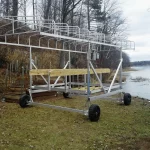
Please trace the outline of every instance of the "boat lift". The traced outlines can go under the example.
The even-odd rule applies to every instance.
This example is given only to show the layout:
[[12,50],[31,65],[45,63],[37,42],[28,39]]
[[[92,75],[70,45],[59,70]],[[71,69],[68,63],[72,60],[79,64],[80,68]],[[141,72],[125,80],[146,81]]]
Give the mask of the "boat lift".
[[[111,96],[116,94],[120,94],[120,101],[126,105],[130,105],[131,101],[131,95],[128,93],[124,93],[122,87],[122,61],[123,63],[122,54],[122,50],[129,49],[135,50],[135,43],[132,41],[127,41],[121,40],[119,36],[115,41],[113,37],[110,37],[102,33],[92,32],[85,29],[81,29],[77,26],[69,26],[66,24],[60,23],[56,23],[52,20],[50,20],[45,25],[41,19],[35,21],[37,22],[33,22],[32,17],[26,17],[26,23],[24,17],[18,17],[18,20],[14,20],[14,17],[10,17],[0,18],[0,19],[7,23],[3,24],[5,25],[0,26],[0,30],[3,30],[4,27],[11,26],[11,30],[1,34],[0,37],[5,39],[0,42],[1,45],[8,45],[14,46],[25,47],[29,49],[30,59],[29,57],[30,67],[30,71],[29,73],[30,77],[30,81],[29,94],[22,95],[19,101],[20,106],[24,108],[28,106],[42,106],[62,110],[79,113],[84,115],[88,117],[92,121],[98,121],[100,117],[100,107],[95,104],[90,103],[96,100],[100,100],[103,98],[107,98]],[[92,63],[91,58],[91,53],[93,52],[98,53],[102,45],[111,47],[115,47],[120,53],[120,60],[116,71],[110,85],[102,83],[101,77],[103,73],[110,73],[110,68],[103,68],[95,69]],[[62,92],[64,97],[67,98],[73,95],[81,95],[86,97],[86,108],[83,110],[53,105],[34,102],[32,95],[34,93],[46,92],[47,91],[51,91]],[[36,47],[36,49],[47,50],[63,51],[68,53],[68,60],[63,69],[38,69],[34,62],[32,56],[32,52]],[[74,53],[85,54],[87,61],[87,69],[71,69],[71,54]],[[33,85],[33,76],[41,76],[45,84],[43,85]],[[84,83],[73,82],[71,76],[75,75],[84,75]],[[71,87],[74,85],[80,85],[88,87],[85,91],[78,90]],[[90,83],[91,74],[94,74],[97,80],[97,84]],[[9,36],[13,36],[17,37],[17,43],[9,42]],[[26,40],[29,43],[21,43],[20,36],[25,35]],[[47,40],[47,45],[41,47],[41,39],[44,38]],[[33,45],[31,38],[36,37],[38,41],[38,45]],[[114,84],[116,78],[118,74],[120,79],[119,84]],[[55,47],[50,47],[50,40],[55,41]],[[58,77],[53,84],[51,84],[51,77]],[[61,77],[64,77],[64,83],[57,83]],[[91,86],[98,86],[99,88],[91,91]],[[59,49],[57,45],[60,40],[63,44]],[[65,46],[66,43],[70,43],[69,47],[69,48]],[[15,23],[22,25],[15,27]],[[77,49],[76,44],[80,45]],[[123,99],[121,98],[124,94]],[[70,46],[71,44],[75,46]]]

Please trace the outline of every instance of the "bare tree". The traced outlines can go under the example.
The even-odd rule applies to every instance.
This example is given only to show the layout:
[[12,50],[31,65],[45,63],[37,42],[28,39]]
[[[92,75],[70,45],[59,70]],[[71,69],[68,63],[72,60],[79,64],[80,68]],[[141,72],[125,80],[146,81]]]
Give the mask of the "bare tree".
[[[94,26],[98,26],[94,29],[98,32],[102,32],[111,37],[114,35],[124,35],[126,28],[126,19],[122,17],[122,12],[120,8],[119,9],[118,1],[116,0],[39,0],[41,1],[34,0],[30,0],[30,4],[32,2],[33,7],[33,11],[34,21],[36,15],[37,14],[41,16],[46,20],[42,22],[45,23],[47,19],[52,19],[56,21],[57,22],[66,23],[70,25],[79,25],[79,27],[86,27],[90,30],[93,30],[92,25],[93,20],[95,24]],[[21,7],[26,5],[27,0],[1,0],[1,7],[2,9],[1,14],[9,16],[7,15],[17,16],[18,14],[18,10],[20,14],[21,9],[23,10],[25,18],[26,18],[27,13],[26,12],[26,7]],[[111,53],[113,52],[102,52],[100,55],[100,65],[103,66],[103,65],[107,65],[107,58],[112,59],[111,64],[108,64],[113,66],[116,62],[114,61],[114,57],[119,59],[119,56],[117,52]],[[60,65],[61,69],[64,66],[65,54],[66,53],[62,52],[60,54]],[[109,50],[109,46],[101,46],[102,50]],[[35,3],[37,4],[38,2],[38,8],[35,7]],[[38,11],[38,13],[34,13],[36,12],[34,11]]]
[[[91,20],[94,18],[97,24],[97,32],[101,32],[108,36],[107,37],[106,39],[107,41],[107,38],[111,38],[113,40],[112,36],[113,37],[115,35],[123,36],[123,39],[126,35],[124,34],[126,30],[126,20],[122,15],[122,11],[120,8],[117,0],[103,0],[103,4],[101,0],[90,1],[91,12],[89,13],[92,13],[91,18],[92,16]],[[117,64],[118,65],[120,57],[120,53],[116,48],[112,48],[108,46],[101,46],[101,52],[99,52],[99,56],[100,56],[98,63],[98,66],[101,67],[107,67],[116,68]],[[127,55],[123,53],[123,57],[126,59],[126,63],[129,62],[128,56]],[[105,51],[102,50],[107,50],[107,52]],[[125,66],[124,63],[123,66]],[[108,60],[109,58],[109,62]]]
[[1,15],[3,16],[7,16],[11,15],[10,12],[11,12],[12,0],[1,0],[0,5],[1,3]]
[[9,14],[10,1],[11,0],[6,0],[6,16],[10,15]]
[[52,1],[50,0],[45,0],[44,14],[44,19],[48,19],[49,18],[49,14],[51,10],[51,5]]
[[[74,0],[62,0],[62,13],[61,22],[63,23],[67,23],[67,18],[71,12],[72,14],[73,17],[73,11],[76,7],[81,1],[82,0],[76,0],[78,1]],[[61,50],[60,57],[60,66],[61,68],[64,67],[65,53],[62,51]]]
[[16,16],[18,16],[18,0],[12,0],[12,16],[15,16],[14,18],[16,21],[17,17]]
[[90,0],[87,0],[87,18],[88,26],[88,30],[90,30]]
[[82,12],[83,4],[83,0],[81,2],[80,10],[79,19],[78,18],[79,22],[78,20],[78,26],[80,27],[81,26],[81,22]]
[[82,0],[62,0],[62,21],[60,22],[65,23],[67,22],[67,18],[68,16],[76,7],[81,1]]

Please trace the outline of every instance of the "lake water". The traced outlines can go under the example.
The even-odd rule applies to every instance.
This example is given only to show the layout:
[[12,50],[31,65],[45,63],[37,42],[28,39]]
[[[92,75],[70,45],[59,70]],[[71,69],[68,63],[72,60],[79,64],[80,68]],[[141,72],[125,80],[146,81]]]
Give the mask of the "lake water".
[[133,96],[137,96],[142,98],[149,99],[150,101],[150,66],[143,66],[141,67],[133,67],[131,68],[138,70],[136,71],[124,72],[123,75],[127,77],[126,83],[123,86],[124,92],[128,92],[129,93]]

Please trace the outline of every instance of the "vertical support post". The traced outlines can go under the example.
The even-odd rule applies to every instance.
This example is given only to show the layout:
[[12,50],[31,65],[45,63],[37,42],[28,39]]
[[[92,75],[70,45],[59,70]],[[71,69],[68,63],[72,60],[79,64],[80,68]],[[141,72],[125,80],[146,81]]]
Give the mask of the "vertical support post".
[[74,87],[74,74],[72,77],[72,83],[73,81],[72,87]]
[[90,100],[89,101],[90,93],[90,66],[91,54],[90,43],[88,43],[88,47],[87,58],[87,104],[89,108],[89,104]]
[[102,72],[99,76],[100,80],[102,81],[103,77],[102,79]]
[[48,86],[48,91],[52,90],[51,89],[50,86],[50,70],[48,73],[48,84],[47,82]]
[[103,89],[104,93],[106,93],[106,92],[101,80],[100,79],[93,66],[91,62],[90,61],[90,66],[92,69],[96,77],[99,82],[101,88]]
[[13,17],[12,22],[12,31],[14,35],[14,30],[15,26],[14,28],[14,22],[15,22]]
[[79,75],[77,75],[77,79],[78,87],[79,89]]
[[[111,90],[118,73],[119,73],[122,63],[123,60],[121,59],[119,65],[118,65],[116,72],[110,85],[109,90],[108,90],[108,94]],[[120,72],[122,77],[122,72]],[[120,86],[120,89],[122,89],[122,87]],[[122,82],[121,82],[121,85],[122,85]],[[122,80],[121,80],[122,81]]]
[[55,20],[53,24],[54,26],[54,34],[56,34],[56,27]]
[[24,67],[22,65],[22,83],[21,90],[21,94],[23,94],[24,84]]
[[119,72],[120,71],[119,75],[120,73],[119,85],[120,83],[120,89],[122,89],[122,64],[123,60],[122,55],[122,48],[120,48],[120,60],[122,60],[120,68]]
[[[33,79],[32,81],[32,75],[28,76],[30,77],[30,90],[29,88],[30,101],[33,102],[32,95],[32,83]],[[29,70],[33,69],[32,68],[32,47],[30,47],[30,52],[29,50],[30,54],[30,59],[29,57],[30,61],[28,62],[30,62],[30,66]]]
[[69,27],[67,23],[67,36],[69,36]]
[[80,37],[80,28],[78,28],[78,29],[79,39]]
[[[123,60],[122,55],[122,46],[120,49],[120,60],[122,60],[120,68],[119,72],[120,70],[119,75],[120,76],[119,79],[120,89],[122,89],[122,64]],[[122,93],[118,94],[120,95],[120,102],[124,101],[123,100]]]
[[24,11],[25,21],[25,25],[27,20],[26,15],[27,17],[26,12],[26,0],[24,0]]
[[67,90],[67,76],[65,76],[65,93],[69,92]]
[[[71,69],[71,54],[69,50],[69,69]],[[71,89],[71,76],[69,76],[69,89]],[[70,50],[70,49],[69,49]]]
[[[32,48],[30,46],[30,70],[32,70]],[[32,75],[30,75],[30,90],[32,90]]]
[[84,85],[86,85],[86,76],[88,75],[84,74]]

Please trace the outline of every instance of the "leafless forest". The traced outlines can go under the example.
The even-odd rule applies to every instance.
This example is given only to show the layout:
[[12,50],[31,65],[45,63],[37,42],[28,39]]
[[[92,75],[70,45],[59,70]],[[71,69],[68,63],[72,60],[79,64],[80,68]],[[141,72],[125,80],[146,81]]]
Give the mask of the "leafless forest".
[[[0,0],[0,13],[1,17],[8,16],[14,16],[14,19],[18,19],[18,16],[24,16],[25,21],[27,16],[32,16],[35,23],[38,17],[42,18],[45,22],[50,19],[60,23],[66,23],[72,26],[78,26],[82,29],[83,28],[87,28],[88,30],[103,33],[110,36],[120,36],[125,39],[128,37],[126,32],[127,28],[127,22],[126,18],[122,14],[122,10],[118,1],[116,0],[38,0]],[[111,49],[105,46],[101,46],[103,50],[110,49],[109,51],[101,51],[100,56],[97,62],[98,67],[108,67],[113,69],[117,66],[119,57],[119,52],[115,49]],[[1,48],[1,65],[6,62],[11,61],[5,58],[9,57],[6,52],[6,48]],[[123,53],[123,60],[124,58],[123,67],[130,66],[130,62],[129,58],[126,53]],[[75,67],[79,67],[75,60],[80,56],[72,56],[72,62]],[[84,65],[84,61],[81,57],[79,63]],[[62,58],[63,54],[60,54],[60,63]]]

